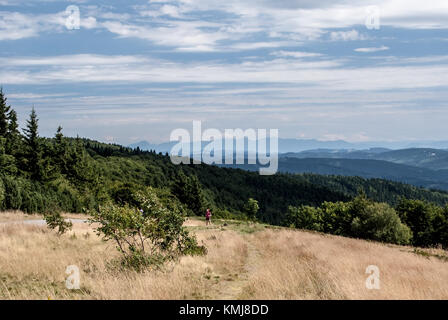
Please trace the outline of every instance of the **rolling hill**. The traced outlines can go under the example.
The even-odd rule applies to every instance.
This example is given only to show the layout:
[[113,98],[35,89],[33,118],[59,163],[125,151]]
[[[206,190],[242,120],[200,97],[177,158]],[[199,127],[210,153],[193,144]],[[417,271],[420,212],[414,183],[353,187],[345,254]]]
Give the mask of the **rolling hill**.
[[[310,173],[326,175],[357,176],[365,178],[378,178],[407,183],[416,186],[431,189],[435,189],[448,190],[448,170],[433,170],[422,167],[412,166],[404,164],[399,164],[383,160],[361,159],[329,158],[299,158],[282,156],[279,160],[279,172],[288,173]],[[258,170],[258,166],[248,165],[231,165],[235,167],[248,170]]]
[[446,150],[429,148],[414,148],[394,150],[383,148],[372,148],[370,149],[362,150],[340,149],[318,149],[310,150],[294,153],[291,152],[280,155],[284,158],[297,158],[301,159],[308,158],[350,159],[379,160],[395,163],[435,170],[448,169],[448,151]]

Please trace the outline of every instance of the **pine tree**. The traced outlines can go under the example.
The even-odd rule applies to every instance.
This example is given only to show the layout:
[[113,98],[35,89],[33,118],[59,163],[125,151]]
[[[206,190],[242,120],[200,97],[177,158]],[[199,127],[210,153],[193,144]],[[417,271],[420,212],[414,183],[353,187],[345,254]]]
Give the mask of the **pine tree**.
[[[17,168],[15,163],[15,159],[14,157],[10,155],[5,153],[5,149],[6,139],[2,137],[0,137],[0,174],[2,174],[15,175],[17,172]],[[1,180],[0,178],[0,182],[1,184]]]
[[38,117],[33,106],[30,116],[29,120],[27,120],[26,128],[23,130],[25,135],[25,147],[26,145],[25,156],[26,156],[25,163],[26,170],[30,173],[32,179],[38,180],[42,178],[41,171],[41,157],[42,159],[40,140],[38,133]]
[[11,109],[8,114],[8,120],[9,120],[7,133],[6,138],[7,139],[6,146],[6,152],[7,154],[16,155],[20,154],[20,147],[21,137],[18,126],[17,118],[17,114],[15,110]]
[[7,133],[8,129],[8,112],[10,111],[10,107],[6,103],[7,99],[4,94],[2,89],[0,86],[0,135],[1,137],[5,137]]
[[54,140],[53,157],[52,157],[55,165],[59,170],[59,172],[66,174],[67,172],[67,161],[68,145],[66,140],[63,135],[61,126],[60,125],[57,129]]

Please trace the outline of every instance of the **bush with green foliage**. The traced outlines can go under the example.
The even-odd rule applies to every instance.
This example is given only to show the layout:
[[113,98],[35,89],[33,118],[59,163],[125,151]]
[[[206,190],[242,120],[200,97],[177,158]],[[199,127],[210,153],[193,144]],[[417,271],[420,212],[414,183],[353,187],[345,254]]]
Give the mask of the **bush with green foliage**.
[[396,208],[397,211],[402,221],[411,228],[413,236],[413,245],[420,246],[432,246],[441,245],[446,248],[448,247],[448,207],[442,208],[428,202],[420,200],[416,200],[402,199]]
[[127,204],[123,206],[118,206],[114,204],[108,204],[100,207],[98,211],[91,212],[90,222],[95,224],[96,232],[106,241],[111,240],[115,242],[119,251],[122,255],[122,265],[140,271],[150,267],[159,267],[166,261],[175,259],[182,255],[193,254],[206,254],[206,247],[199,246],[195,238],[182,226],[185,219],[181,212],[170,210],[162,204],[154,188],[148,188],[144,191],[133,195],[138,202],[138,207],[132,207]]
[[393,208],[384,203],[376,203],[368,200],[363,194],[349,202],[325,202],[318,208],[309,206],[289,207],[284,224],[286,226],[324,232],[337,235],[354,237],[398,244],[408,244],[412,236],[409,228],[401,222],[399,217]]
[[358,213],[351,223],[351,227],[353,236],[360,238],[398,244],[409,244],[412,237],[412,234],[408,226],[402,223],[395,210],[385,203],[371,203],[361,210]]
[[259,206],[258,201],[252,198],[249,198],[244,208],[244,210],[249,220],[255,221],[257,219],[256,216],[259,210]]
[[316,208],[311,206],[303,205],[298,207],[289,206],[287,215],[284,222],[284,225],[291,228],[298,228],[302,229],[318,231],[322,231],[322,225],[320,220],[322,216],[322,212],[320,208]]
[[53,230],[57,229],[58,236],[59,235],[61,235],[72,229],[73,225],[71,221],[69,221],[65,220],[59,212],[55,212],[53,213],[44,215],[44,218],[47,224],[48,228],[53,229]]

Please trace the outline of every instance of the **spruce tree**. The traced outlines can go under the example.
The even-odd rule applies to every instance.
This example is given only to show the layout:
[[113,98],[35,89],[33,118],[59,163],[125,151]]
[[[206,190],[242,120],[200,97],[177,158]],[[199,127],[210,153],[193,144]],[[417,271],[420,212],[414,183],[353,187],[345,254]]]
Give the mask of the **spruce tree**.
[[7,100],[3,92],[3,90],[0,86],[0,135],[1,137],[5,137],[7,133],[8,129],[8,113],[10,110],[10,106],[8,106],[6,102]]
[[20,154],[20,148],[21,136],[19,130],[17,115],[18,114],[14,111],[16,110],[11,109],[8,114],[8,120],[9,120],[7,133],[6,138],[7,139],[6,146],[6,152],[7,154],[16,155]]
[[60,173],[66,174],[67,172],[67,159],[68,145],[66,140],[63,135],[61,126],[59,126],[55,135],[54,141],[53,156],[52,154],[53,161],[56,166],[59,170]]
[[25,152],[26,160],[25,158],[26,165],[26,169],[30,174],[32,179],[40,180],[41,176],[41,152],[40,139],[38,133],[38,117],[33,106],[30,116],[29,120],[27,120],[26,128],[24,129],[25,139],[24,137],[26,148]]

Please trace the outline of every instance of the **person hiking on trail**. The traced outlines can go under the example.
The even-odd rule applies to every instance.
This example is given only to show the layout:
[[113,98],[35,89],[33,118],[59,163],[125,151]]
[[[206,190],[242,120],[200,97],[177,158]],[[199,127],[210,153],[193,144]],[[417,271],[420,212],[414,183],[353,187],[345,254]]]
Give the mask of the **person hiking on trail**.
[[207,209],[205,217],[206,219],[206,226],[210,224],[211,224],[211,214],[210,209]]

